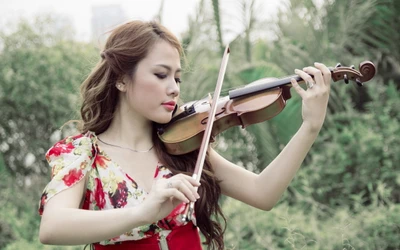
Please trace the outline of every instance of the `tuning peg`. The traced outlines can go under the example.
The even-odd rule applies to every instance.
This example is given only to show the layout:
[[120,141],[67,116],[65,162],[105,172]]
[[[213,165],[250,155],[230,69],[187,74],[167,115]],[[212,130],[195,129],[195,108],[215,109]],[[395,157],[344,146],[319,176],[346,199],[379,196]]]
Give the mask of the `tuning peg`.
[[358,77],[356,80],[356,82],[359,87],[363,86],[363,84],[359,79]]
[[355,66],[353,65],[350,66],[351,69],[355,69]]
[[335,67],[337,68],[342,66],[341,63],[337,63]]
[[347,85],[349,82],[347,74],[344,74],[344,81]]

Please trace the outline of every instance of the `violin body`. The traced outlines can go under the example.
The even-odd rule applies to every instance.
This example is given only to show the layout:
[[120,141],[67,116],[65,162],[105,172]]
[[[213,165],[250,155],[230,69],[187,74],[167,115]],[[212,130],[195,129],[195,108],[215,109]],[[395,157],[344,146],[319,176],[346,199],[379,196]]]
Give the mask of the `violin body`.
[[[290,91],[291,84],[289,79],[294,78],[300,83],[304,82],[299,76],[295,75],[273,81],[269,78],[262,79],[250,84],[243,88],[230,91],[229,95],[218,99],[214,122],[212,128],[210,141],[212,142],[217,135],[230,128],[236,126],[240,126],[244,128],[250,125],[262,122],[272,118],[277,115],[285,108],[287,100],[291,98]],[[165,125],[157,132],[160,139],[164,144],[168,153],[175,155],[181,155],[198,149],[201,145],[210,110],[211,104],[207,98],[202,100],[189,103],[182,106],[176,114],[182,113],[190,107],[195,111],[177,120],[173,120],[169,123]],[[349,80],[355,81],[360,87],[364,81],[370,80],[375,74],[375,67],[371,62],[367,61],[360,64],[360,69],[361,73],[357,71],[352,67],[348,68],[339,66],[331,70],[333,81],[344,80],[347,84]]]
[[[214,141],[214,137],[226,130],[235,126],[240,126],[244,128],[250,125],[263,122],[279,114],[284,108],[286,104],[286,100],[290,97],[290,88],[275,88],[275,89],[250,96],[234,99],[230,99],[226,97],[219,99],[214,123],[211,134],[211,141]],[[209,100],[203,100],[196,108],[196,113],[183,119],[174,122],[165,127],[164,132],[158,136],[163,142],[167,149],[168,153],[175,155],[184,154],[198,149],[203,137],[208,118],[208,113],[210,106]]]

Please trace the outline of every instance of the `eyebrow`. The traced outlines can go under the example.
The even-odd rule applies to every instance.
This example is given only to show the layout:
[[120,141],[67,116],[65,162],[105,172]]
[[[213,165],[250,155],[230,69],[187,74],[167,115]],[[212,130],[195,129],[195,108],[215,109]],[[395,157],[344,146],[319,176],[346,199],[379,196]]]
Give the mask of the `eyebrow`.
[[[163,64],[156,64],[156,66],[160,66],[165,68],[170,71],[172,71],[172,68],[170,66]],[[181,72],[181,68],[178,68],[176,71],[176,73]]]

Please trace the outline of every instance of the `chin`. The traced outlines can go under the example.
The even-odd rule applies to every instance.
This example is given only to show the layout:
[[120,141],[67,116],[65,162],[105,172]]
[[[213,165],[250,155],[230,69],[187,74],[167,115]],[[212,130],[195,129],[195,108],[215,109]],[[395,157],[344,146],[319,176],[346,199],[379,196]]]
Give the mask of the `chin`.
[[161,117],[157,117],[159,118],[152,120],[155,122],[161,124],[166,124],[170,122],[172,118],[172,115],[167,115],[169,116]]

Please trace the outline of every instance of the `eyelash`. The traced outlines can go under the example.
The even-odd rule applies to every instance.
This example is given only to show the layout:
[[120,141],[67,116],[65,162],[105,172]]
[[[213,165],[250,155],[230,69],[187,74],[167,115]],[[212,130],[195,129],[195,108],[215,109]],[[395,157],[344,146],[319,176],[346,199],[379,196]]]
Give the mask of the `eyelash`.
[[[167,75],[163,74],[155,74],[159,79],[163,79],[167,77]],[[181,83],[181,79],[179,78],[175,78],[176,83]]]

